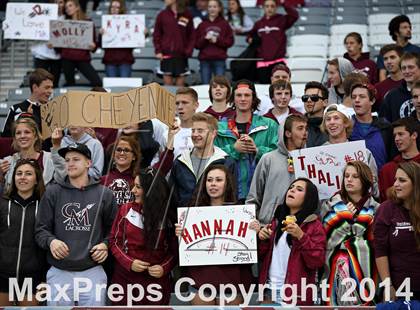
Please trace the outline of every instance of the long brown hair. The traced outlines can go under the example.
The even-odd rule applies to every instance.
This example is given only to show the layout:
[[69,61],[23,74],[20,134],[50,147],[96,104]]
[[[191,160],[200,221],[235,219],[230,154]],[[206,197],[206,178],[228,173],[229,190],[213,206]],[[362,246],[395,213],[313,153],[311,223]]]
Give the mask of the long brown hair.
[[17,194],[18,190],[16,186],[15,180],[16,172],[19,167],[28,164],[34,169],[36,177],[36,182],[35,186],[33,190],[33,196],[38,200],[41,198],[45,191],[45,187],[42,172],[37,161],[32,159],[19,159],[16,164],[13,172],[11,185],[5,196],[10,199],[12,196]]
[[21,151],[18,145],[15,137],[17,126],[22,124],[26,126],[33,132],[35,141],[34,144],[34,150],[38,152],[40,152],[42,148],[42,137],[38,127],[36,123],[32,118],[27,117],[24,117],[17,119],[12,128],[12,133],[13,139],[12,144],[12,148],[17,151]]
[[342,179],[341,184],[340,195],[344,202],[349,202],[358,203],[353,201],[352,202],[348,193],[345,188],[344,183],[344,179],[345,173],[348,167],[354,167],[356,170],[362,185],[362,191],[361,195],[364,197],[369,194],[373,184],[373,176],[371,171],[368,165],[361,161],[349,161],[346,165],[343,171]]
[[412,183],[413,191],[409,196],[406,201],[401,200],[396,197],[394,187],[392,193],[390,199],[395,203],[399,205],[404,205],[409,211],[410,218],[414,231],[418,250],[420,251],[420,186],[419,188],[420,180],[420,166],[417,162],[411,161],[403,162],[398,164],[398,168],[405,172]]
[[[87,20],[87,18],[80,5],[79,0],[65,0],[65,7],[68,2],[73,2],[75,6],[79,8],[78,12],[77,13],[77,20]],[[64,7],[64,13],[66,17],[66,19],[71,19],[71,17],[67,15],[66,10]]]
[[215,170],[221,170],[225,173],[226,179],[223,201],[226,203],[236,203],[236,184],[232,175],[230,171],[224,165],[220,164],[216,164],[214,165],[210,165],[205,171],[199,181],[196,187],[190,202],[190,207],[199,206],[211,206],[211,200],[206,188],[206,183],[207,177],[209,172]]
[[135,159],[131,162],[130,167],[131,173],[132,171],[132,175],[134,178],[137,174],[141,159],[141,152],[139,144],[135,137],[130,135],[121,135],[115,142],[111,147],[112,147],[113,152],[111,160],[114,165],[114,158],[117,146],[120,141],[124,141],[128,143],[130,146],[132,150],[133,155]]

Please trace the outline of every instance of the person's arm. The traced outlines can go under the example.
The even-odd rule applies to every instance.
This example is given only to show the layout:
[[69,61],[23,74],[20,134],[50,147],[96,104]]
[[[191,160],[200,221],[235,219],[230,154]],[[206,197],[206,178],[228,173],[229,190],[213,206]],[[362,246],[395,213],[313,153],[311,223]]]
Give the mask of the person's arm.
[[56,200],[55,194],[52,191],[57,189],[55,187],[51,188],[50,186],[44,194],[39,204],[39,210],[37,216],[35,228],[35,240],[38,245],[43,249],[49,251],[51,242],[58,238],[53,234],[54,220],[55,213],[54,208]]
[[112,253],[115,258],[123,268],[130,272],[131,266],[134,260],[134,259],[125,252],[123,248],[125,240],[123,240],[124,229],[125,221],[125,214],[126,210],[124,206],[121,206],[118,211],[118,213],[113,223],[109,237],[109,246]]
[[274,120],[268,119],[269,122],[268,127],[267,137],[264,145],[256,145],[257,149],[256,160],[259,160],[262,156],[263,155],[271,151],[276,149],[278,145],[278,125]]
[[103,148],[99,140],[94,139],[97,143],[93,144],[92,161],[92,165],[89,170],[89,175],[90,175],[96,179],[100,178],[102,174],[104,163],[104,153]]
[[186,53],[186,57],[191,57],[193,53],[195,42],[196,30],[194,29],[194,25],[192,17],[188,22],[186,31],[187,31],[188,36],[187,40]]
[[256,204],[256,216],[259,220],[259,213],[264,195],[267,175],[269,168],[268,157],[262,157],[255,169],[250,188],[246,201],[247,204]]
[[194,37],[195,41],[194,47],[197,49],[202,49],[208,45],[209,44],[209,40],[206,39],[206,34],[204,31],[203,26],[204,26],[202,22],[195,31],[196,32]]
[[227,21],[225,25],[224,30],[219,36],[215,44],[220,47],[223,48],[228,48],[234,45],[234,37],[232,29],[228,23]]
[[244,15],[243,21],[242,32],[243,33],[247,33],[252,30],[253,26],[254,26],[254,22],[253,21],[248,15]]
[[5,124],[4,125],[3,130],[1,134],[2,137],[12,137],[12,133],[11,128],[12,130],[12,125],[14,121],[15,112],[13,106],[11,106],[8,113]]
[[293,26],[293,24],[297,21],[299,17],[299,13],[298,12],[294,6],[287,5],[285,2],[284,5],[283,5],[286,12],[285,18],[286,16],[285,30],[288,29]]
[[384,69],[380,69],[378,70],[379,82],[380,82],[384,81],[387,77],[387,71]]
[[161,42],[162,44],[163,30],[162,19],[161,14],[157,14],[159,15],[157,16],[154,28],[153,37],[153,44],[155,48],[155,54],[161,54],[162,52],[162,47]]

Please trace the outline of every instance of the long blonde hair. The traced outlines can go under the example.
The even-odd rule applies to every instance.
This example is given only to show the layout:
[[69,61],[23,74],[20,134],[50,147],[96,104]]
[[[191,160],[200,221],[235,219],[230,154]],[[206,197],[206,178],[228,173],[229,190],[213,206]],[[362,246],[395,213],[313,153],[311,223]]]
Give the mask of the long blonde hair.
[[12,148],[17,151],[21,151],[18,145],[17,144],[16,137],[15,137],[17,126],[22,124],[26,126],[31,130],[34,135],[35,143],[34,141],[34,146],[33,146],[35,151],[40,152],[42,149],[42,137],[39,129],[36,123],[33,119],[24,117],[17,119],[12,128],[12,135],[13,137]]

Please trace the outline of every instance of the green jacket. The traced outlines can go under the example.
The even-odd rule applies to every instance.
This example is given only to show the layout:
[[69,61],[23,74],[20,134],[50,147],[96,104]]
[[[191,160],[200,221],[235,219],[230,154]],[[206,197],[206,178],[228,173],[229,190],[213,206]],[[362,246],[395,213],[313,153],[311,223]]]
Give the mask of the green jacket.
[[252,120],[248,135],[253,139],[257,147],[258,151],[256,154],[246,154],[237,152],[234,145],[237,140],[237,138],[228,126],[228,120],[219,121],[219,125],[218,134],[215,140],[215,145],[224,150],[237,164],[237,181],[238,199],[246,199],[252,179],[253,173],[258,162],[262,155],[271,151],[277,148],[278,134],[278,124],[274,121],[268,118],[254,114]]

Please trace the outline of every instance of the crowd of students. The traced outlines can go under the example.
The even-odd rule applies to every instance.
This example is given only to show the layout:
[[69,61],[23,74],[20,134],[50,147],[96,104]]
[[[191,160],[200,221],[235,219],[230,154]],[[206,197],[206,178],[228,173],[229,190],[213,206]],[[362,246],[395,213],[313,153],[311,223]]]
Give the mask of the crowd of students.
[[[16,305],[25,306],[39,304],[34,298],[38,284],[45,282],[51,287],[49,305],[79,306],[124,305],[131,303],[126,289],[133,285],[160,285],[160,298],[134,300],[139,305],[164,305],[169,303],[175,280],[182,276],[189,276],[195,283],[182,290],[197,294],[203,284],[250,287],[257,283],[267,285],[261,303],[289,303],[287,296],[294,294],[298,305],[322,304],[336,306],[373,305],[386,299],[401,301],[400,288],[411,291],[411,300],[420,300],[420,273],[416,268],[420,261],[420,154],[419,149],[420,117],[420,56],[412,51],[403,51],[403,43],[409,44],[408,21],[402,16],[390,22],[390,31],[397,43],[384,46],[380,51],[389,77],[374,85],[376,68],[370,63],[357,70],[358,61],[364,61],[361,38],[352,32],[345,39],[348,55],[328,62],[329,89],[317,80],[308,82],[300,99],[293,94],[291,71],[283,61],[285,41],[284,36],[260,37],[261,41],[277,47],[260,53],[270,52],[258,66],[260,77],[269,83],[265,93],[257,94],[253,81],[241,80],[232,83],[221,74],[219,59],[202,58],[203,78],[209,79],[209,95],[212,105],[203,112],[197,112],[199,105],[197,91],[188,87],[178,87],[175,97],[177,119],[170,128],[155,118],[122,130],[83,127],[56,128],[49,139],[42,141],[41,108],[51,95],[56,78],[48,71],[38,68],[30,75],[31,98],[11,107],[2,135],[3,139],[10,139],[13,151],[0,160],[0,171],[3,196],[0,200],[0,306]],[[256,217],[249,226],[258,234],[258,269],[249,264],[178,267],[178,238],[185,233],[176,216],[178,207],[197,208],[205,206],[240,205],[245,203],[256,205]],[[365,161],[349,161],[342,172],[340,190],[328,199],[320,200],[317,187],[308,179],[296,178],[291,152],[295,150],[364,139],[367,148]],[[158,15],[154,35],[156,48],[167,80],[175,78],[180,85],[188,56],[197,42],[189,38],[192,16],[178,1],[166,1],[168,7]],[[73,293],[78,278],[88,278],[95,285],[123,287],[122,298],[110,300],[104,291],[82,290],[78,300],[61,298],[60,286],[67,285]],[[250,33],[277,21],[287,28],[293,23],[294,8],[287,8],[289,17],[275,15],[276,1],[268,0],[263,3],[267,15],[252,28]],[[207,27],[232,32],[223,19],[221,1],[209,0],[207,19],[199,25],[197,33]],[[205,37],[199,44],[203,49],[207,48],[226,52],[232,33]],[[190,302],[194,305],[216,305],[222,296],[197,295]],[[31,290],[20,301],[8,282],[14,281],[21,290],[28,277],[32,283]],[[67,15],[79,18],[77,0],[67,0],[65,6]],[[312,294],[310,287],[304,286],[302,280],[322,290],[323,282],[328,284],[326,295]],[[240,294],[230,300],[230,304],[241,304],[245,299]],[[235,16],[232,20],[247,20],[238,8]],[[184,27],[182,32],[175,34],[176,27]],[[292,292],[289,285],[295,285],[298,292]],[[353,291],[349,287],[349,281],[356,284]],[[93,91],[106,91],[96,87]]]

